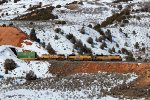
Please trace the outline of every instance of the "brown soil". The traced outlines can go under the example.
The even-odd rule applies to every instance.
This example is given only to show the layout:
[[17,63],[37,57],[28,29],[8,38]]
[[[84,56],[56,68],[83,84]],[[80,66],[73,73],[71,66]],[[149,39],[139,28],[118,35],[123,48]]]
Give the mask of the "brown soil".
[[27,38],[27,35],[20,30],[14,27],[0,27],[0,45],[10,45],[18,47],[21,47],[21,44],[23,41],[24,40]]
[[[139,75],[141,75],[145,73],[147,68],[148,70],[150,67],[150,63],[144,63],[140,64],[136,63],[118,62],[101,62],[95,61],[97,62],[88,61],[84,62],[76,61],[50,61],[51,65],[50,70],[50,72],[54,74],[59,73],[63,73],[67,75],[71,74],[80,73],[98,73],[99,71],[104,72],[109,72],[126,73],[130,73],[134,72]],[[64,73],[65,69],[66,71],[67,69],[72,70],[66,73]]]

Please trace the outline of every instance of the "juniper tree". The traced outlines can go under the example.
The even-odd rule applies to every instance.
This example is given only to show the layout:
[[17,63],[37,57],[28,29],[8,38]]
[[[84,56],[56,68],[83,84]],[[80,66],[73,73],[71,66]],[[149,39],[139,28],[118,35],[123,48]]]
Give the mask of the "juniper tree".
[[33,28],[30,33],[30,37],[29,35],[30,40],[35,41],[37,41],[36,32],[35,34],[35,29]]
[[115,52],[115,48],[113,46],[112,51],[113,52]]
[[87,40],[87,41],[89,44],[93,44],[93,40],[90,36]]
[[136,49],[139,49],[139,43],[137,41],[134,46]]
[[85,29],[83,25],[80,31],[80,33],[85,34]]
[[5,74],[8,74],[8,71],[14,70],[16,68],[16,64],[14,60],[10,59],[6,59],[4,63]]
[[55,35],[54,39],[57,40],[59,39],[58,35]]
[[46,48],[50,55],[51,54],[56,54],[55,50],[51,47],[50,43],[48,43],[47,48]]

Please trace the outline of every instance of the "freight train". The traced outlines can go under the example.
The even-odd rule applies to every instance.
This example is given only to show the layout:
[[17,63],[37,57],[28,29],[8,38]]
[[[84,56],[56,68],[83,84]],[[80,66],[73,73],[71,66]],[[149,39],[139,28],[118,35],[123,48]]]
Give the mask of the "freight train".
[[36,52],[17,52],[17,56],[19,59],[26,60],[37,60],[35,59],[40,60],[63,60],[78,61],[122,61],[122,60],[121,56],[117,55],[96,55],[92,56],[86,55],[77,55],[73,54],[65,56],[66,55],[56,55],[44,54],[40,56],[37,55]]

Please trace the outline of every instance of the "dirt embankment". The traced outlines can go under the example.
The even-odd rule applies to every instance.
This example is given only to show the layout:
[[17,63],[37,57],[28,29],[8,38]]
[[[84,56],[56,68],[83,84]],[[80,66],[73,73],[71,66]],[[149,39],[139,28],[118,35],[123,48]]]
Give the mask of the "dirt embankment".
[[133,72],[141,76],[145,79],[146,79],[147,82],[150,82],[150,78],[149,80],[148,77],[147,70],[150,69],[150,63],[143,63],[141,64],[137,63],[117,62],[112,62],[108,63],[104,62],[82,62],[72,61],[74,62],[68,61],[50,61],[51,65],[51,67],[49,69],[50,73],[60,75],[67,75],[79,73],[93,73],[104,72],[108,72],[125,73],[133,73]]
[[[57,61],[50,61],[51,65],[51,66],[49,69],[49,71],[50,73],[58,75],[58,77],[62,77],[73,74],[80,73],[92,73],[105,72],[109,72],[124,73],[122,74],[129,73],[136,73],[139,77],[135,80],[132,82],[128,84],[123,84],[115,87],[111,89],[110,93],[108,93],[109,95],[116,96],[120,96],[120,95],[133,98],[146,98],[150,98],[150,77],[147,76],[150,76],[150,72],[147,70],[150,70],[150,63],[144,63],[140,64],[138,63],[134,63],[116,62],[112,62],[108,63],[104,62],[81,62]],[[148,100],[150,99],[146,99]]]
[[0,45],[10,45],[14,46],[21,47],[21,44],[23,41],[24,40],[27,38],[27,35],[20,30],[14,27],[1,27],[0,25]]

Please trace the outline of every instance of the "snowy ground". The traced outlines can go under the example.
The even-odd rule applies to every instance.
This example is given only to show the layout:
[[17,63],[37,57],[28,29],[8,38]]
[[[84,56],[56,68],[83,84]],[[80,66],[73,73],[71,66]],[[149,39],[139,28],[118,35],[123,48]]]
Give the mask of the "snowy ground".
[[67,99],[71,100],[78,99],[82,100],[87,99],[97,100],[98,99],[103,100],[107,100],[111,99],[118,100],[118,97],[112,97],[105,94],[104,91],[110,92],[109,91],[110,89],[120,84],[127,83],[131,82],[132,81],[138,77],[134,74],[124,74],[124,75],[112,73],[111,74],[107,73],[99,73],[97,74],[80,74],[68,76],[61,79],[53,78],[48,79],[44,79],[41,81],[34,81],[30,83],[26,83],[19,85],[10,86],[1,89],[0,98],[0,99],[11,100],[19,99],[24,100],[24,99],[39,100],[62,100]]
[[[39,91],[35,90],[31,90],[19,89],[21,90],[10,91],[6,93],[8,94],[3,94],[1,97],[1,99],[10,100],[21,100],[19,99],[26,100],[26,99],[33,100],[62,100],[67,99],[72,100],[77,99],[84,100],[86,98],[85,93],[84,95],[82,91],[78,91],[70,92],[71,91],[66,92],[62,92],[60,91],[54,92],[54,90],[43,90]],[[116,98],[109,96],[104,97],[100,98],[100,100],[118,100],[118,98]],[[99,98],[92,98],[92,100],[96,100]]]

